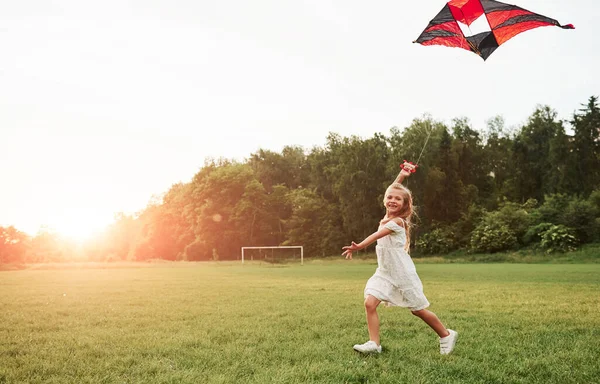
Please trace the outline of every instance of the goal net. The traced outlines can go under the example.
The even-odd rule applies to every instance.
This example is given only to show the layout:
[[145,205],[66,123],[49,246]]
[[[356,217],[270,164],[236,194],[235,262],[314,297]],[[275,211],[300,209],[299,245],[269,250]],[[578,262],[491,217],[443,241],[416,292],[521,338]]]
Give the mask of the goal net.
[[268,262],[269,263],[283,263],[287,262],[300,261],[301,265],[303,265],[303,246],[262,246],[258,247],[241,247],[241,256],[242,264],[247,260]]

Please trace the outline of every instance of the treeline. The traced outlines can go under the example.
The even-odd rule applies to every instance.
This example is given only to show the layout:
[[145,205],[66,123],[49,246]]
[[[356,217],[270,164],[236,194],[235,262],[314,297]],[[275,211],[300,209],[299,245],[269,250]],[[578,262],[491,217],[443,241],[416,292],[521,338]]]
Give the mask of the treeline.
[[371,138],[345,137],[330,133],[324,146],[308,150],[295,146],[286,147],[280,152],[259,149],[243,162],[221,159],[208,161],[189,182],[174,185],[161,199],[134,216],[119,215],[103,235],[86,244],[77,246],[63,242],[50,232],[31,238],[13,228],[0,228],[0,262],[43,262],[79,259],[94,260],[222,260],[239,258],[241,246],[303,245],[307,256],[338,255],[342,246],[353,240],[360,240],[374,231],[384,212],[382,202],[384,190],[396,176],[403,159],[416,160],[427,141],[417,172],[407,180],[407,186],[412,190],[418,212],[413,249],[418,254],[441,254],[460,249],[481,252],[494,252],[529,247],[551,252],[572,250],[581,244],[600,241],[600,111],[597,97],[592,97],[567,121],[558,120],[556,112],[546,105],[538,107],[523,126],[512,131],[506,129],[501,117],[492,118],[483,129],[475,130],[466,118],[455,119],[449,125],[427,118],[416,119],[405,129],[392,128],[388,135],[376,134]]

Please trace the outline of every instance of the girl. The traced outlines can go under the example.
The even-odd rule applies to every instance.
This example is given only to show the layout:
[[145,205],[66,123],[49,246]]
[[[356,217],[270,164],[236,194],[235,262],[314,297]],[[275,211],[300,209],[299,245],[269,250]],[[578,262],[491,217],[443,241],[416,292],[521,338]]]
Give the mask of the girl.
[[389,306],[399,306],[409,308],[414,315],[420,318],[436,332],[440,338],[440,353],[444,355],[453,351],[458,333],[445,327],[434,313],[426,309],[429,303],[423,292],[422,284],[416,272],[416,268],[409,255],[411,218],[413,214],[413,205],[411,192],[400,183],[416,169],[414,165],[404,162],[400,173],[394,182],[387,189],[383,201],[386,209],[386,213],[379,226],[378,230],[359,243],[352,242],[350,246],[343,247],[343,255],[348,259],[352,259],[352,252],[365,248],[377,240],[376,250],[378,265],[375,273],[368,281],[364,291],[366,316],[370,340],[363,344],[354,345],[354,349],[363,353],[375,352],[380,354],[381,350],[379,332],[379,320],[377,308],[382,301]]

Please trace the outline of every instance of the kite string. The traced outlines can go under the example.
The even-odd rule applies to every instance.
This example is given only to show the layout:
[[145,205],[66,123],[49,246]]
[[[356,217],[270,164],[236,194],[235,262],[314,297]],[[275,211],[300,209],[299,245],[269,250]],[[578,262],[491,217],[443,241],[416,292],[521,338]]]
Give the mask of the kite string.
[[416,162],[416,164],[419,164],[421,158],[423,154],[429,139],[431,135],[432,130],[430,124],[430,122],[428,122],[429,130],[428,135],[425,142],[423,147]]
[[[415,164],[418,165],[426,147],[429,139],[433,130],[431,128],[431,124],[429,121],[428,123],[429,131],[426,139],[422,149],[417,160]],[[409,182],[407,179],[406,184],[408,188],[408,184]]]

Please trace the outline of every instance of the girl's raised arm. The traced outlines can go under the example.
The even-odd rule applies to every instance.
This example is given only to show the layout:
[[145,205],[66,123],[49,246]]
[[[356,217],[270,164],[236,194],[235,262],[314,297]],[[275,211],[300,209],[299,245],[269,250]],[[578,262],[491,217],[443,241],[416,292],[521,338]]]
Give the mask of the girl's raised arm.
[[393,183],[397,183],[402,184],[402,183],[406,178],[410,176],[410,174],[415,172],[417,166],[405,160],[403,164],[400,166],[401,170]]

